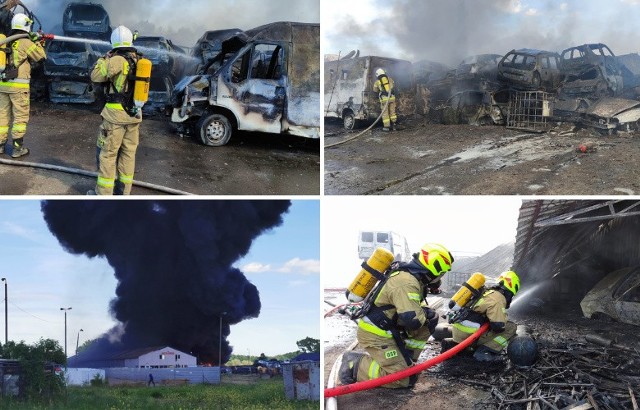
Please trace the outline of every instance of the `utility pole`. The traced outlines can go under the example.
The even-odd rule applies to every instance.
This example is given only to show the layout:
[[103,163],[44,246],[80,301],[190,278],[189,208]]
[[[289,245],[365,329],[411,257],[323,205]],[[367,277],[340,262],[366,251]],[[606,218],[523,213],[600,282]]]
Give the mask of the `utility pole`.
[[4,277],[0,279],[4,282],[5,303],[5,346],[8,342],[8,298],[7,285],[7,281]]
[[227,312],[222,312],[220,316],[219,336],[219,361],[220,373],[222,373],[222,358],[221,354],[222,338],[222,320],[223,316],[226,316]]
[[64,311],[64,315],[65,331],[64,329],[65,335],[65,362],[68,356],[67,355],[67,311],[72,309],[72,307],[64,308],[61,307],[60,310]]

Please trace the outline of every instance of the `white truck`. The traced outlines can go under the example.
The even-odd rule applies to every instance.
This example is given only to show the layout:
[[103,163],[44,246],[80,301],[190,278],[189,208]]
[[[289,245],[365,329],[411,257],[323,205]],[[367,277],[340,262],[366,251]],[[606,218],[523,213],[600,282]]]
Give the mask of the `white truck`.
[[372,255],[376,248],[381,247],[386,249],[392,252],[396,261],[409,261],[411,258],[411,254],[406,239],[402,236],[396,233],[389,231],[359,231],[358,250],[359,259],[366,260]]

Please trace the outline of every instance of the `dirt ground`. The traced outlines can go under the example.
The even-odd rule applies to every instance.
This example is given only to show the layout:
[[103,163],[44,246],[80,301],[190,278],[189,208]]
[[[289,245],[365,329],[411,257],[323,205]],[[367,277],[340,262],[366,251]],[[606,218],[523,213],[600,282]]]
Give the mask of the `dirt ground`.
[[[511,367],[507,362],[503,364],[479,364],[470,357],[461,354],[422,373],[413,389],[389,389],[379,388],[337,397],[338,409],[365,408],[378,408],[404,410],[419,408],[473,409],[492,409],[490,389],[479,387],[472,382],[485,383],[497,373],[510,371]],[[521,325],[526,325],[538,343],[540,349],[560,343],[584,343],[584,335],[591,333],[598,334],[635,348],[640,348],[637,336],[638,327],[615,322],[585,319],[577,309],[570,308],[562,310],[557,306],[550,306],[536,313],[511,313],[509,319]],[[334,314],[324,320],[325,334],[335,340],[328,340],[325,336],[324,367],[325,386],[334,363],[339,356],[355,338],[355,325],[342,315]],[[420,358],[420,363],[440,353],[440,343],[431,339]],[[335,332],[330,329],[343,329],[351,324],[351,330]],[[325,298],[333,296],[325,291]]]
[[[258,133],[236,133],[226,147],[205,147],[194,138],[180,138],[167,117],[144,118],[141,130],[141,141],[137,152],[135,179],[199,195],[318,195],[320,191],[320,141]],[[97,130],[101,120],[97,111],[80,105],[63,105],[32,102],[31,117],[24,143],[32,152],[18,161],[52,164],[92,171],[96,169],[95,159]],[[0,164],[0,195],[83,195],[96,184],[93,178],[62,173]],[[158,195],[156,191],[134,187],[132,195]],[[10,156],[4,154],[1,159],[11,160]]]
[[[359,138],[333,148],[325,148],[325,194],[392,195],[398,194],[415,195],[476,195],[483,194],[506,195],[632,195],[640,193],[640,170],[634,165],[640,154],[640,133],[620,133],[610,136],[588,129],[573,129],[571,124],[555,125],[550,132],[539,134],[508,129],[502,126],[448,125],[426,123],[424,119],[404,121],[405,130],[386,133],[377,125]],[[347,132],[334,119],[325,119],[325,146],[333,144],[353,136],[363,129]],[[589,148],[583,153],[576,150],[581,144]]]

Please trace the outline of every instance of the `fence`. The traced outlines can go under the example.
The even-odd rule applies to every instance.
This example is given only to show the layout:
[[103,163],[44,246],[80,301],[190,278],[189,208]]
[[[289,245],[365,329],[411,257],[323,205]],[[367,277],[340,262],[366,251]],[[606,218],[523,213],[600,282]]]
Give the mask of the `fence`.
[[285,388],[285,394],[288,399],[305,400],[320,400],[320,363],[313,361],[304,361],[300,362],[292,362],[287,364],[283,364],[283,376]]
[[188,368],[156,368],[150,369],[146,368],[109,368],[105,369],[106,377],[110,384],[115,384],[125,382],[137,382],[146,383],[149,379],[149,373],[153,375],[154,382],[157,384],[220,384],[220,369],[217,367],[192,367]]

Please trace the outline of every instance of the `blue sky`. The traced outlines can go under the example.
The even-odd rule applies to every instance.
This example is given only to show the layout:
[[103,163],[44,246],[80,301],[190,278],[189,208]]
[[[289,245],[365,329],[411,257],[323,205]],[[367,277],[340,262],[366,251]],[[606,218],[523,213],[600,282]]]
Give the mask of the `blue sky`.
[[569,47],[586,43],[605,43],[618,55],[640,51],[640,31],[637,24],[640,19],[640,1],[636,0],[450,0],[355,0],[347,3],[337,0],[322,0],[322,12],[323,54],[337,54],[340,50],[343,56],[352,49],[361,49],[361,55],[382,55],[415,61],[426,59],[456,66],[465,56],[486,53],[506,54],[510,49],[525,48],[536,48],[558,52]]
[[[109,301],[115,296],[116,281],[112,269],[104,259],[70,255],[63,250],[47,228],[40,211],[40,202],[35,200],[1,200],[0,213],[5,216],[0,223],[0,277],[7,277],[9,306],[9,339],[31,343],[42,337],[56,339],[64,347],[64,316],[61,307],[73,307],[68,313],[68,355],[74,354],[78,333],[81,342],[99,336],[115,324],[108,314]],[[268,355],[290,352],[297,349],[295,342],[308,336],[319,339],[320,308],[319,303],[319,201],[294,201],[282,225],[257,238],[246,256],[235,263],[258,288],[261,296],[262,307],[260,317],[232,326],[229,340],[235,353],[256,355],[262,352]],[[0,314],[0,341],[4,342],[4,317]]]

